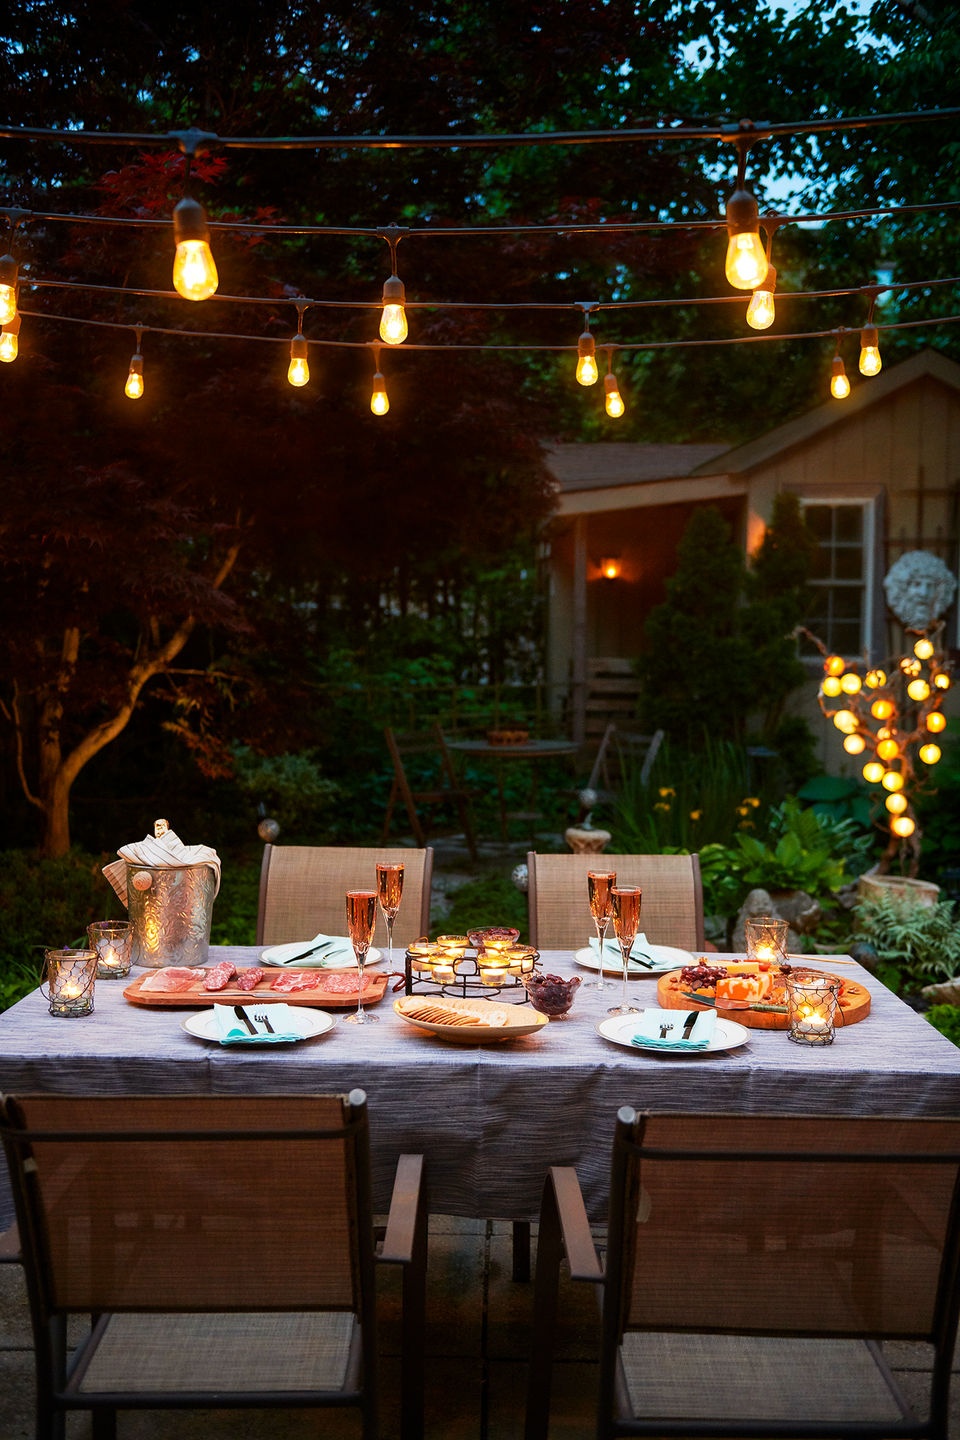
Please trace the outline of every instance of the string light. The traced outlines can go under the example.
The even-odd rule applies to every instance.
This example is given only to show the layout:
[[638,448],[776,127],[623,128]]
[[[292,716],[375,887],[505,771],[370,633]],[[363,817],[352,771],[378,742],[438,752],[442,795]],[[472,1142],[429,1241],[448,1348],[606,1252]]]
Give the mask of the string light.
[[830,655],[824,662],[824,671],[831,676],[838,676],[842,675],[846,667],[846,663],[840,655]]
[[859,692],[861,688],[861,681],[859,676],[853,672],[849,672],[842,677],[840,684],[843,691],[848,694],[855,694]]
[[128,398],[135,399],[141,398],[144,392],[143,367],[143,356],[138,352],[131,357],[129,370],[124,389],[124,393]]
[[883,765],[875,761],[871,761],[864,765],[862,772],[864,779],[870,784],[876,784],[880,782],[884,773],[884,769]]
[[595,356],[595,341],[589,330],[591,312],[598,307],[595,302],[581,302],[579,306],[583,311],[585,328],[578,340],[578,360],[576,370],[576,379],[582,386],[590,386],[596,383],[599,374]]
[[928,731],[932,733],[940,733],[946,728],[946,718],[938,711],[932,711],[925,717],[925,724]]
[[924,637],[917,641],[914,647],[914,653],[917,658],[921,660],[927,660],[933,656],[934,652],[934,647],[930,640]]
[[751,290],[758,286],[767,274],[768,258],[759,235],[759,207],[753,194],[745,188],[745,170],[749,141],[744,138],[737,140],[738,164],[736,188],[726,202],[726,217],[728,240],[725,264],[726,278],[733,287],[742,290]]
[[403,282],[394,274],[383,283],[383,311],[379,328],[380,337],[386,344],[399,345],[408,337],[408,325],[404,309],[405,291]]
[[921,703],[930,697],[930,686],[922,679],[913,679],[907,687],[907,693],[910,698],[916,702]]
[[856,716],[851,710],[839,710],[833,717],[834,724],[838,729],[847,734],[852,734],[858,727],[858,721]]
[[608,369],[604,380],[605,392],[605,412],[611,418],[621,418],[625,412],[625,406],[618,388],[616,377],[612,372],[612,347],[607,346],[607,363]]
[[951,687],[951,677],[943,671],[939,671],[933,678],[934,687],[942,691],[948,691]]
[[0,258],[0,325],[10,324],[17,312],[17,299],[16,290],[18,275],[18,263],[10,253]]
[[887,678],[886,673],[881,669],[874,669],[867,672],[865,676],[865,683],[869,688],[874,689],[880,688],[886,684]]
[[390,407],[384,377],[379,368],[380,345],[375,343],[371,346],[374,352],[375,373],[373,377],[373,385],[370,403],[370,408],[373,414],[377,416],[387,415]]
[[308,347],[307,340],[299,333],[291,339],[290,363],[288,367],[287,378],[290,384],[296,387],[301,387],[309,382],[310,374],[307,357],[308,353]]
[[208,138],[196,129],[176,134],[185,157],[183,197],[173,210],[173,226],[176,251],[173,269],[173,285],[182,298],[198,302],[208,298],[216,292],[220,280],[210,247],[209,227],[203,207],[190,194],[190,179],[192,160],[197,151],[199,142]]
[[892,793],[887,796],[885,800],[885,806],[890,813],[895,815],[902,814],[908,807],[908,801],[906,796],[901,793]]
[[832,364],[832,373],[830,385],[831,395],[836,399],[846,399],[850,393],[850,383],[846,375],[842,358],[837,354],[834,358]]
[[904,781],[903,777],[898,771],[888,770],[883,775],[881,783],[885,789],[892,792],[902,790],[904,785]]
[[907,838],[914,833],[916,827],[914,821],[906,815],[892,819],[890,827],[892,832],[901,838]]
[[773,324],[775,317],[774,297],[777,271],[773,266],[769,264],[762,286],[754,291],[746,312],[746,321],[754,329],[760,331],[766,330]]
[[877,327],[870,322],[861,332],[861,347],[859,361],[859,372],[865,376],[874,376],[878,374],[883,366],[878,345],[878,334]]
[[883,761],[890,762],[899,756],[899,748],[898,744],[893,738],[881,740],[877,746],[876,751],[878,758]]
[[941,752],[940,747],[933,743],[927,743],[920,747],[919,752],[919,757],[926,765],[934,765],[941,759]]
[[848,734],[843,741],[843,748],[848,754],[855,755],[861,754],[865,748],[865,742],[862,736],[855,734]]
[[821,688],[822,693],[829,698],[833,698],[837,696],[841,693],[842,689],[841,681],[834,676],[827,676],[822,683]]
[[900,668],[903,673],[910,678],[914,678],[920,675],[922,667],[919,660],[905,657],[900,660]]
[[11,321],[3,325],[0,337],[0,362],[11,363],[17,358],[18,350],[18,338],[21,322],[19,314],[16,313]]
[[894,706],[892,701],[882,698],[873,702],[871,709],[871,713],[873,717],[879,720],[884,720],[890,717],[894,712]]

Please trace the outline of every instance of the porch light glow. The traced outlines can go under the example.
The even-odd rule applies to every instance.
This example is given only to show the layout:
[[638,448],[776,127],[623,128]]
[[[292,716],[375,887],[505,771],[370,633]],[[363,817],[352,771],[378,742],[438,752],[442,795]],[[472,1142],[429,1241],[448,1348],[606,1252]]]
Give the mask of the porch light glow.
[[622,570],[622,565],[619,557],[601,558],[601,570],[603,577],[609,580],[614,580],[620,577]]

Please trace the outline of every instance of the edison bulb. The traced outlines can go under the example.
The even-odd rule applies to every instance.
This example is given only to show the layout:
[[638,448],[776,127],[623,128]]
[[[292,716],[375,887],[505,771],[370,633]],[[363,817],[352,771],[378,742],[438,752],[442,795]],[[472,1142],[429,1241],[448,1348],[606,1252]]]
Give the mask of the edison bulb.
[[904,813],[908,806],[908,799],[901,793],[894,793],[887,796],[885,800],[885,806],[890,813],[895,815]]
[[898,771],[888,770],[883,775],[881,783],[885,789],[892,792],[903,790],[904,781],[902,776]]
[[14,286],[0,283],[0,325],[6,325],[12,321],[17,312],[16,290]]
[[918,753],[921,760],[928,765],[934,765],[940,760],[942,752],[936,744],[928,743],[921,746]]
[[926,681],[918,678],[911,681],[907,688],[908,697],[917,702],[923,702],[930,696],[930,687]]
[[126,380],[124,390],[125,394],[128,398],[137,399],[141,398],[144,392],[144,383],[142,374],[131,368]]
[[870,784],[876,784],[881,781],[884,771],[884,766],[872,760],[865,765],[862,770],[863,778]]
[[827,674],[833,676],[837,676],[842,675],[846,667],[846,663],[843,658],[837,655],[829,655],[824,663],[824,669]]
[[922,667],[919,660],[908,657],[903,657],[900,662],[900,668],[903,673],[911,678],[919,676]]
[[822,683],[821,690],[824,695],[831,698],[838,696],[842,690],[841,681],[834,676],[827,676]]
[[595,357],[590,354],[579,356],[576,372],[576,379],[582,386],[590,386],[597,382],[598,376],[598,370]]
[[876,689],[881,687],[886,684],[887,678],[886,673],[881,669],[869,670],[865,677],[865,684],[872,689]]
[[924,637],[917,641],[914,647],[914,653],[917,658],[921,660],[928,660],[934,653],[934,647],[928,638]]
[[383,375],[378,371],[374,376],[373,390],[371,395],[370,408],[374,415],[382,416],[389,412],[389,400],[387,394]]
[[192,301],[202,301],[215,293],[219,282],[217,268],[208,242],[203,240],[184,240],[177,243],[173,272],[173,285],[182,297]]
[[404,306],[400,304],[385,304],[383,310],[379,330],[380,337],[386,344],[397,345],[403,342],[408,336],[408,326]]
[[934,686],[938,689],[944,691],[948,690],[951,686],[951,680],[949,675],[944,672],[939,672],[933,678]]
[[858,722],[856,715],[852,712],[848,710],[840,710],[833,716],[833,720],[836,727],[844,733],[849,734],[853,733],[857,728]]
[[855,694],[859,692],[861,688],[861,681],[859,676],[851,671],[843,676],[840,683],[843,691],[848,694]]
[[865,376],[874,376],[879,373],[882,367],[882,361],[879,350],[875,344],[870,346],[862,346],[859,359],[859,371]]
[[938,711],[932,711],[926,717],[925,723],[928,730],[932,733],[940,733],[946,728],[946,718]]
[[892,739],[886,739],[878,743],[877,748],[877,755],[880,760],[888,762],[897,758],[899,754],[899,747],[896,741]]
[[767,290],[760,289],[755,290],[747,308],[746,321],[754,329],[760,331],[770,328],[775,318],[775,306],[773,294]]
[[871,706],[871,713],[873,717],[879,720],[884,720],[890,717],[894,711],[894,706],[892,702],[886,699],[877,699]]
[[617,386],[616,378],[612,373],[605,376],[605,409],[608,416],[612,418],[620,418],[625,412],[625,406]]
[[855,755],[862,753],[865,748],[865,742],[862,736],[855,734],[850,734],[845,737],[843,744],[843,748],[848,754]]
[[766,275],[768,264],[764,247],[757,231],[749,231],[731,236],[728,242],[725,265],[726,279],[736,288],[745,290],[754,288]]
[[832,375],[830,385],[831,395],[837,399],[843,399],[848,397],[850,393],[850,382],[846,376],[843,361],[838,357],[833,360]]
[[910,818],[906,816],[901,816],[892,820],[890,828],[899,838],[907,838],[914,833],[915,828],[915,822]]
[[0,362],[11,363],[18,357],[18,335],[5,329],[0,337]]

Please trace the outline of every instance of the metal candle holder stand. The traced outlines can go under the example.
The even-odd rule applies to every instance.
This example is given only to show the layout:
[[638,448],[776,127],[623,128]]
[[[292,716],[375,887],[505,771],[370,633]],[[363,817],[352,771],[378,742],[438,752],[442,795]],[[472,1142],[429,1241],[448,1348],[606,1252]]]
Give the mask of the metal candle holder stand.
[[[523,988],[523,974],[507,974],[503,983],[494,985],[483,982],[480,976],[481,966],[478,951],[457,961],[454,981],[440,982],[425,977],[427,973],[413,970],[413,961],[429,959],[432,963],[436,963],[436,956],[425,957],[412,955],[408,950],[405,957],[405,996],[418,994],[460,998],[480,997],[493,998],[504,991],[515,991]],[[539,951],[533,951],[531,970],[522,973],[530,975],[537,973],[540,959]],[[464,970],[468,964],[473,970]],[[491,965],[498,963],[491,958]]]

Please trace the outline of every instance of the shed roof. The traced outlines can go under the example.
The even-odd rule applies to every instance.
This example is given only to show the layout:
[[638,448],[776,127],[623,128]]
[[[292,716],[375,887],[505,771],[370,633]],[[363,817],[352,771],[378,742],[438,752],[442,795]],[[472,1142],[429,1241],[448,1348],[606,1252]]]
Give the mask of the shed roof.
[[686,477],[699,466],[706,466],[730,448],[726,443],[696,444],[658,444],[601,442],[558,444],[545,447],[546,466],[558,483],[561,493]]

